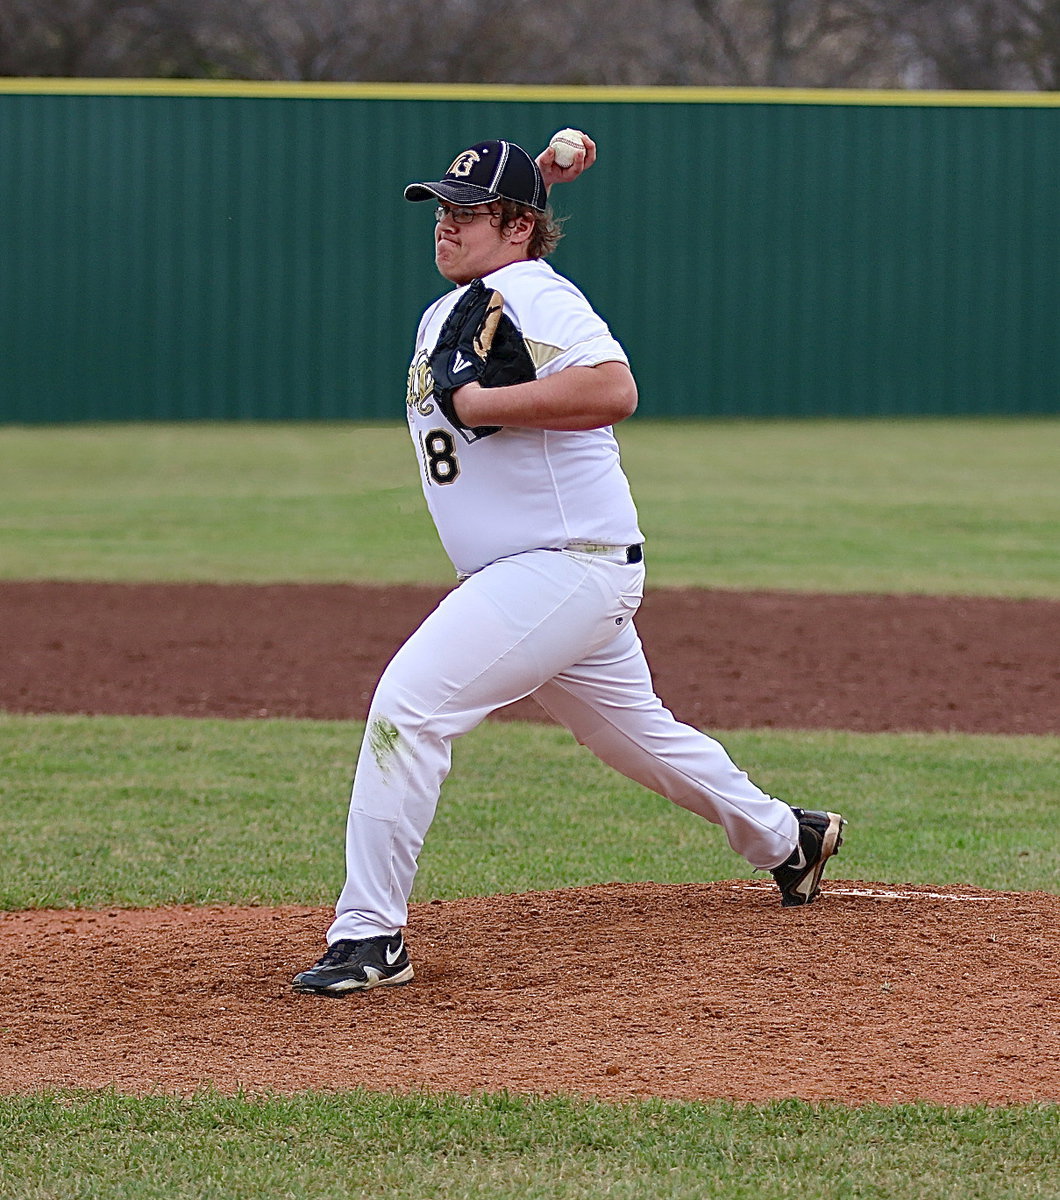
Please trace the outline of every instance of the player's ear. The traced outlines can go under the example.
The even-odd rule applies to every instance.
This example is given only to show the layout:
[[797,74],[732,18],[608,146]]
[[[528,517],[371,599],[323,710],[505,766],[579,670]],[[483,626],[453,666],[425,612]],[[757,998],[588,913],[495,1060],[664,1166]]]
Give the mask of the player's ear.
[[507,230],[509,238],[514,244],[524,244],[530,240],[535,226],[535,219],[531,213],[524,212],[509,225]]

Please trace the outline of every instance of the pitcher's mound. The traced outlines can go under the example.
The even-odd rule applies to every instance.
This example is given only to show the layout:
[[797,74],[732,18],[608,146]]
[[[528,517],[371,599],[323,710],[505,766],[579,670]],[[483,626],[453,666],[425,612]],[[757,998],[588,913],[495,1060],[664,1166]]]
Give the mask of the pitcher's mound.
[[560,1092],[608,1098],[654,1097],[968,1103],[1056,1101],[1060,1096],[1060,1053],[1055,1034],[1060,1003],[1060,896],[826,880],[822,898],[810,908],[782,909],[771,882],[745,881],[687,885],[619,884],[414,905],[406,935],[418,976],[412,985],[334,999],[291,994],[290,978],[320,956],[328,909],[229,907],[13,913],[0,926],[0,1021],[8,1051],[0,1061],[0,1091],[76,1086],[188,1093],[204,1085],[269,1092],[322,1089]]

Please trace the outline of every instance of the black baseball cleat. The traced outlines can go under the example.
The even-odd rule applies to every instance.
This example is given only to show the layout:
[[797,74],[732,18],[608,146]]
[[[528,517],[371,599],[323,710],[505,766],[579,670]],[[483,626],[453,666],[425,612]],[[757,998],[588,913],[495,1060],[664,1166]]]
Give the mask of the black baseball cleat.
[[771,872],[782,894],[782,907],[811,904],[819,893],[821,880],[827,860],[839,850],[843,840],[842,834],[846,821],[839,813],[793,809],[799,824],[799,841],[791,856]]
[[414,973],[401,932],[357,940],[343,939],[331,944],[323,957],[312,967],[296,975],[292,982],[292,989],[298,993],[333,995],[385,986],[404,985],[414,978]]

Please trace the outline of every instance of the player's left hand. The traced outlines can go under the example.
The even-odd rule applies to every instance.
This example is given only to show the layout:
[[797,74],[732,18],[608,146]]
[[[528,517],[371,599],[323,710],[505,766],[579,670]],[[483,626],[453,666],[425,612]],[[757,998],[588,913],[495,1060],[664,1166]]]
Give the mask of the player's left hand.
[[547,191],[555,183],[572,181],[595,163],[597,155],[596,143],[587,135],[582,133],[584,151],[576,153],[572,165],[563,169],[555,164],[555,151],[550,145],[538,155],[536,160]]
[[456,411],[454,396],[470,384],[478,384],[486,388],[506,386],[536,379],[536,369],[521,334],[503,308],[503,297],[500,292],[487,287],[481,279],[474,279],[454,306],[442,327],[438,340],[429,360],[433,383],[433,398],[446,419],[470,442],[500,431],[500,426],[486,425],[468,426]]

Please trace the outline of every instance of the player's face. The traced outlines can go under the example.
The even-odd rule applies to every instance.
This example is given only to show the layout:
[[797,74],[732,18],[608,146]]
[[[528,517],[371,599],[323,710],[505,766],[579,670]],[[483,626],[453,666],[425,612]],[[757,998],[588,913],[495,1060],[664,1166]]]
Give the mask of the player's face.
[[502,231],[499,212],[494,205],[484,206],[462,211],[475,213],[471,220],[457,221],[450,206],[441,204],[442,215],[435,228],[435,259],[437,267],[442,276],[456,284],[463,285],[500,267],[522,256],[524,252],[508,230]]

